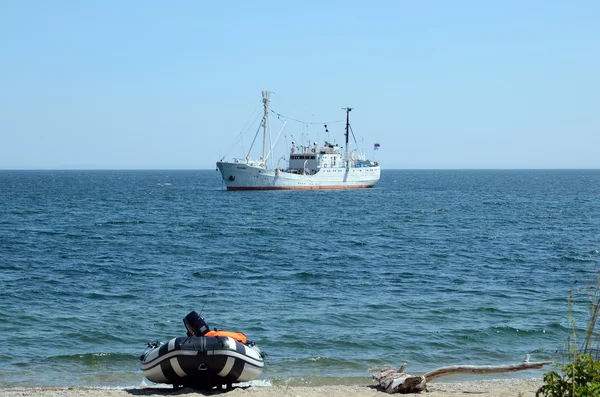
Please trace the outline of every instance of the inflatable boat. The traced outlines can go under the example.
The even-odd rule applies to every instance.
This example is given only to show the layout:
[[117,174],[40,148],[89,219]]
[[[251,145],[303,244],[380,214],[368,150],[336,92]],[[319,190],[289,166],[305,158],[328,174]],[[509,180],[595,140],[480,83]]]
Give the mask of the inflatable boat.
[[141,368],[145,377],[152,382],[171,384],[176,388],[183,387],[190,387],[204,389],[224,386],[231,388],[233,383],[250,381],[259,376],[264,368],[263,354],[255,343],[248,341],[243,333],[239,332],[209,330],[203,318],[195,312],[191,312],[184,319],[184,323],[188,329],[187,336],[174,338],[167,343],[154,342],[149,344],[147,349],[140,358],[142,362]]

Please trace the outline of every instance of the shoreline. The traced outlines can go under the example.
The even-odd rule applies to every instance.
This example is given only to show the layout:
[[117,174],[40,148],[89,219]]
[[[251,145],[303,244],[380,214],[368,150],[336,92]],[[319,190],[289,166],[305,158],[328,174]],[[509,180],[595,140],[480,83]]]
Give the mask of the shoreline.
[[[312,386],[235,386],[230,391],[220,390],[202,391],[186,388],[177,390],[167,387],[110,388],[76,387],[65,387],[0,389],[0,397],[74,397],[84,395],[92,397],[120,397],[143,396],[185,396],[224,395],[234,397],[276,397],[280,396],[301,397],[356,397],[383,396],[387,394],[377,389],[374,384],[348,386],[344,385]],[[531,379],[508,379],[443,382],[432,381],[428,386],[427,391],[420,394],[404,394],[414,396],[419,395],[431,397],[462,396],[466,394],[475,394],[480,397],[533,397],[543,383],[542,379],[535,378]]]

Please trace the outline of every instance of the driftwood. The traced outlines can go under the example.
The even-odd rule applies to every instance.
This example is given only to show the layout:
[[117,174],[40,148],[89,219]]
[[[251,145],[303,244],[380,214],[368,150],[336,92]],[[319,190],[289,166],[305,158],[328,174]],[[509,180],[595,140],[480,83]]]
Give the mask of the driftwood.
[[379,387],[390,394],[397,393],[419,393],[426,390],[426,386],[427,382],[439,377],[454,374],[483,374],[500,373],[517,371],[535,369],[539,369],[546,365],[553,364],[553,362],[529,362],[529,355],[526,355],[525,360],[519,364],[494,366],[454,366],[444,367],[428,372],[423,375],[410,375],[403,372],[406,367],[406,363],[398,370],[387,370],[373,375],[373,378],[379,383]]

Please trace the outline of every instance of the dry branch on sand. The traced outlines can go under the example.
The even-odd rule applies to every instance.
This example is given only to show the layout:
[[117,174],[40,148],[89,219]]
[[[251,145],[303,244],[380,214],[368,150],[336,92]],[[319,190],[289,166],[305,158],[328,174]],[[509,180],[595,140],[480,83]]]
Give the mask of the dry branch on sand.
[[403,372],[406,367],[406,363],[398,370],[388,370],[373,374],[373,378],[379,383],[379,387],[390,394],[397,393],[418,393],[426,390],[427,382],[439,377],[454,374],[485,374],[500,373],[535,369],[539,369],[546,365],[552,364],[554,362],[529,362],[529,355],[526,355],[525,360],[521,363],[517,364],[494,366],[452,366],[439,368],[421,375],[414,376]]

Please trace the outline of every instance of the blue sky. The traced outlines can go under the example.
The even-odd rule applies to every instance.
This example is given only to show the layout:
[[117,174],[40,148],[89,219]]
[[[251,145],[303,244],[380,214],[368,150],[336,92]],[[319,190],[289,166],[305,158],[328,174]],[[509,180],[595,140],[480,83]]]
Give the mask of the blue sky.
[[[272,90],[272,108],[279,113],[310,122],[344,119],[343,107],[353,107],[351,124],[359,142],[371,157],[374,141],[382,147],[375,155],[384,168],[428,169],[433,168],[600,168],[600,1],[592,1],[354,1],[241,1],[219,2],[187,1],[58,1],[0,0],[0,169],[214,169],[216,159],[225,154],[259,106],[261,89]],[[325,138],[322,125],[289,122],[278,146],[304,135],[314,140]],[[343,142],[343,123],[329,125],[330,137]],[[281,121],[272,117],[273,135],[279,131]],[[243,157],[242,149],[232,151],[230,156]]]

